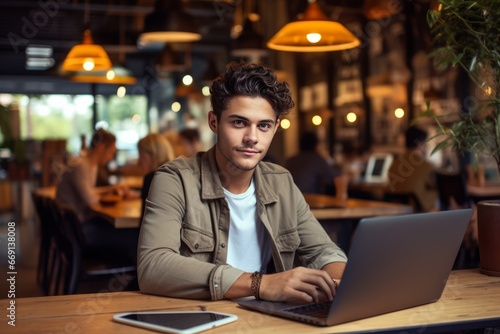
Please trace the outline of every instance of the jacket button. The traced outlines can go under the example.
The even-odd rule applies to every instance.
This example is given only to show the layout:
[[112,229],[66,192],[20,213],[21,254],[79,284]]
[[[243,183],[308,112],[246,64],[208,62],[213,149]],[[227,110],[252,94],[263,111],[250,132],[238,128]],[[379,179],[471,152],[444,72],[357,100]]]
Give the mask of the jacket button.
[[199,247],[199,244],[195,244],[194,247],[196,249],[200,248]]
[[221,243],[220,247],[221,245],[221,248],[225,248],[226,244],[225,243]]

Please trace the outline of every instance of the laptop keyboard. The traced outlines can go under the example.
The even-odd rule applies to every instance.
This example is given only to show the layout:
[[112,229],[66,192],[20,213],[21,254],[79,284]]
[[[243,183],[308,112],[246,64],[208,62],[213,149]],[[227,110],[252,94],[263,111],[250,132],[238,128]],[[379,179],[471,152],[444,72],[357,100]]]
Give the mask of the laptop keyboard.
[[298,306],[288,308],[283,311],[285,311],[308,316],[319,318],[326,318],[328,315],[330,307],[332,302],[328,302],[318,303]]

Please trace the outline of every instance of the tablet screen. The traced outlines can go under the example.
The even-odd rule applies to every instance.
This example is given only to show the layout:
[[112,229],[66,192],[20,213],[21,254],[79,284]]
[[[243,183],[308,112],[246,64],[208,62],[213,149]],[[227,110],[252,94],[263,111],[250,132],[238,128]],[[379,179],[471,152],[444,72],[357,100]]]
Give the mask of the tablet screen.
[[181,330],[187,329],[219,320],[228,318],[230,317],[226,315],[208,312],[194,312],[190,313],[130,313],[121,317],[130,320],[143,322],[159,326],[173,328]]
[[150,328],[153,326],[158,329],[163,329],[168,332],[196,331],[222,325],[233,321],[237,319],[237,316],[214,312],[198,312],[143,312],[120,314],[114,317],[118,321],[139,326],[144,326]]

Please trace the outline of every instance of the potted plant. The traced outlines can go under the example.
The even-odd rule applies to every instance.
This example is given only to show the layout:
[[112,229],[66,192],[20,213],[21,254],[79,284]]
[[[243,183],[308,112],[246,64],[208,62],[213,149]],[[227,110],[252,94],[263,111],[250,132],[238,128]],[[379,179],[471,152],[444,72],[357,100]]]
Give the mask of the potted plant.
[[0,130],[2,141],[0,148],[8,148],[12,154],[12,158],[7,167],[7,171],[9,179],[15,181],[24,180],[28,178],[30,172],[28,162],[26,155],[26,141],[15,137],[12,128],[12,117],[13,111],[12,106],[8,106],[0,105]]
[[[438,127],[438,142],[435,151],[450,146],[459,152],[470,152],[474,154],[486,154],[495,160],[500,172],[500,7],[497,0],[439,0],[439,9],[430,10],[427,17],[435,48],[429,56],[433,57],[435,66],[439,68],[458,66],[468,75],[473,85],[470,96],[465,99],[458,120],[450,124],[444,122],[442,116],[435,115],[429,102],[427,104],[427,110],[422,116],[433,117]],[[486,274],[500,276],[500,201],[478,202],[478,233],[480,257],[480,271]]]

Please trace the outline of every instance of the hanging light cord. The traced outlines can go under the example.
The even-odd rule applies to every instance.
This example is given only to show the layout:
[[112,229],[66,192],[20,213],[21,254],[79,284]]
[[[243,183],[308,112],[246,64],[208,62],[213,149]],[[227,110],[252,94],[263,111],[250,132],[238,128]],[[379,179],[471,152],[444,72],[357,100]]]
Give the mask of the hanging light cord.
[[89,14],[89,0],[87,0],[85,1],[84,12],[84,22],[85,26],[86,26],[90,25]]

